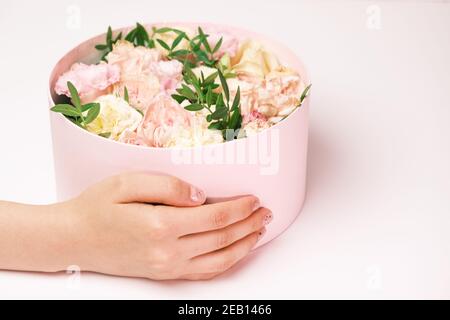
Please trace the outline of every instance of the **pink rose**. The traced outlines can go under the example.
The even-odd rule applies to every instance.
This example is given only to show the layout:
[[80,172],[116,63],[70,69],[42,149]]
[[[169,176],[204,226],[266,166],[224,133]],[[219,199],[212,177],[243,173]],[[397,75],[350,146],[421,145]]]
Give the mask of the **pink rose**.
[[156,49],[151,49],[143,47],[135,47],[130,43],[126,41],[118,41],[114,47],[113,51],[108,54],[107,59],[109,64],[119,66],[121,73],[120,80],[114,87],[114,93],[122,96],[126,86],[129,96],[130,105],[144,112],[157,95],[162,92],[172,93],[178,86],[182,79],[182,71],[183,65],[178,61],[163,61],[160,52]]
[[[300,97],[305,87],[299,74],[291,69],[281,68],[279,70],[271,72],[261,79],[256,77],[250,78],[246,77],[243,79],[241,77],[229,79],[228,82],[232,98],[236,94],[237,88],[240,87],[241,95],[241,110],[244,120],[254,112],[262,115],[269,120],[278,120],[290,114],[296,108],[300,102]],[[279,119],[275,119],[277,116]]]
[[135,139],[138,142],[142,141],[145,145],[155,147],[164,147],[168,141],[174,139],[181,130],[190,128],[192,120],[192,114],[184,109],[175,101],[170,96],[164,95],[159,95],[147,109],[143,120],[140,126],[137,130],[137,135]]
[[259,122],[267,122],[267,118],[262,114],[255,110],[254,110],[249,113],[243,116],[243,119],[242,124],[244,125],[250,122],[258,121]]
[[69,81],[73,83],[77,90],[83,103],[93,102],[98,97],[107,93],[107,88],[120,80],[120,70],[117,66],[113,66],[105,63],[101,63],[96,65],[88,65],[81,63],[74,63],[69,71],[68,71],[59,77],[55,85],[55,92],[60,95],[64,95],[71,97],[70,93],[67,86],[67,82]]
[[160,61],[152,65],[152,70],[159,80],[162,90],[172,94],[180,84],[182,79],[183,64],[177,60],[172,60],[170,61]]
[[136,47],[132,43],[123,40],[124,41],[118,41],[114,46],[113,51],[108,54],[106,58],[109,64],[119,66],[123,76],[129,76],[143,74],[148,74],[152,72],[151,68],[152,64],[159,61],[161,57],[160,53],[155,49],[150,49],[142,46]]
[[299,74],[291,70],[287,70],[274,71],[268,74],[265,79],[263,87],[259,91],[258,97],[260,108],[259,106],[259,111],[268,117],[275,116],[284,116],[288,115],[297,107],[300,102],[300,96],[305,86],[304,85]]

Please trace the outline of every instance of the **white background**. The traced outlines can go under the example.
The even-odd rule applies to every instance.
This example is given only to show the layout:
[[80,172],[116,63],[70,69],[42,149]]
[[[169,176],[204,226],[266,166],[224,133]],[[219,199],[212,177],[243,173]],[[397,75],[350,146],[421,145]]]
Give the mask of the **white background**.
[[0,199],[33,203],[48,203],[55,200],[55,191],[49,121],[47,110],[47,80],[51,68],[66,51],[84,39],[105,31],[107,26],[119,27],[140,22],[188,20],[195,21],[214,21],[253,29],[277,38],[294,49],[309,69],[313,83],[307,200],[301,215],[287,232],[255,253],[231,272],[210,282],[156,282],[83,273],[80,279],[63,273],[55,275],[11,272],[0,272],[0,298],[146,298],[150,299],[251,298],[450,298],[450,40],[450,4],[446,1],[247,1],[166,1],[22,1],[2,0],[0,11],[1,44],[0,51]]

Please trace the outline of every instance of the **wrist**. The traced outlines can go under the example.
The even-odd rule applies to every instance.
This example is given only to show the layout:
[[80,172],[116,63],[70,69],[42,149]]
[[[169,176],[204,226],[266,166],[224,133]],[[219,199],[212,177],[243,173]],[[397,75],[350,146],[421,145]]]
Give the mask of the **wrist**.
[[48,205],[41,207],[42,214],[42,218],[47,220],[48,234],[43,240],[46,245],[48,251],[42,257],[48,257],[46,266],[49,272],[54,272],[67,270],[70,266],[78,266],[81,270],[83,267],[83,252],[85,251],[83,237],[83,233],[80,227],[81,226],[80,219],[81,215],[77,210],[77,200],[71,200],[66,202]]
[[78,264],[79,242],[77,232],[75,209],[73,201],[49,205],[29,205],[7,202],[0,202],[0,269],[25,271],[52,272],[66,270],[69,266]]

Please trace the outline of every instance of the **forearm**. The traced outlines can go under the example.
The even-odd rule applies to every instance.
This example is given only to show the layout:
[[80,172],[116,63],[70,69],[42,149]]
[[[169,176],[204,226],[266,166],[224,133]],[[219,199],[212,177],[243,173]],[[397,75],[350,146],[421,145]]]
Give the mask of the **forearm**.
[[73,260],[73,253],[69,251],[74,244],[73,238],[74,229],[68,203],[52,205],[45,205],[39,206],[5,202],[0,201],[0,269],[13,270],[52,272],[64,270],[70,265],[75,263]]

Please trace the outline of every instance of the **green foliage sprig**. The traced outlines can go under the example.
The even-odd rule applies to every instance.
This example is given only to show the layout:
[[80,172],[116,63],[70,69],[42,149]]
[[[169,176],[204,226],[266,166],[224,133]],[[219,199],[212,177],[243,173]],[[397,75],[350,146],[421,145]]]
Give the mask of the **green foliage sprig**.
[[113,36],[111,26],[109,26],[108,29],[106,36],[106,43],[104,44],[99,44],[95,46],[96,49],[103,52],[103,54],[101,58],[101,60],[106,61],[106,57],[113,49],[113,45],[118,41],[122,39],[122,32],[119,33],[116,38],[113,38]]
[[[300,97],[300,102],[294,110],[301,107],[303,103],[303,102],[307,97],[309,94],[312,84],[309,84],[303,91]],[[291,113],[283,117],[282,120],[286,119],[293,111]]]
[[87,125],[96,119],[100,112],[100,103],[95,103],[81,104],[81,100],[79,96],[78,92],[74,85],[70,81],[66,83],[71,95],[71,104],[58,104],[51,108],[52,111],[63,114],[73,122],[79,126],[85,129]]
[[[237,137],[237,133],[242,124],[242,119],[240,105],[240,87],[232,102],[228,85],[223,73],[219,70],[206,78],[202,73],[199,79],[188,66],[184,73],[184,83],[181,88],[177,89],[177,93],[171,96],[180,104],[187,100],[190,103],[184,108],[189,111],[200,111],[205,109],[209,112],[205,119],[209,122],[209,129],[221,130],[225,140],[229,141]],[[221,86],[214,82],[219,75],[222,91],[218,93],[214,91]]]
[[[168,51],[168,58],[172,59],[176,59],[182,62],[186,66],[184,67],[194,68],[200,64],[213,68],[217,66],[219,61],[214,56],[219,50],[223,42],[223,37],[218,41],[216,45],[212,48],[208,40],[209,35],[205,33],[200,26],[197,30],[198,34],[194,38],[190,39],[186,33],[180,30],[166,27],[158,29],[154,29],[154,34],[160,34],[170,32],[175,32],[177,35],[171,45],[160,39],[156,40],[162,47]],[[178,45],[184,40],[188,41],[189,45],[187,49],[183,49],[177,50]]]
[[129,42],[133,43],[134,46],[143,46],[149,48],[155,48],[155,44],[153,39],[151,38],[150,37],[147,31],[144,26],[139,23],[136,23],[136,27],[133,29],[126,35],[125,40],[129,41]]
[[312,84],[309,84],[304,90],[301,95],[300,99],[300,103],[299,107],[300,106],[309,94]]
[[[128,32],[124,39],[130,42],[135,46],[142,46],[150,48],[154,48],[155,46],[154,40],[150,37],[147,31],[143,25],[139,23],[136,23],[136,27]],[[106,44],[98,44],[94,47],[103,53],[101,59],[101,60],[106,61],[106,57],[113,49],[113,45],[118,41],[122,39],[123,33],[121,32],[116,36],[118,37],[113,38],[113,33],[110,25],[106,34]]]

